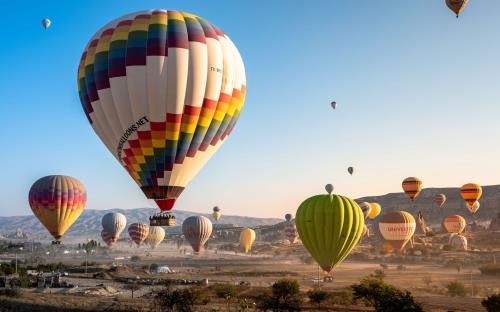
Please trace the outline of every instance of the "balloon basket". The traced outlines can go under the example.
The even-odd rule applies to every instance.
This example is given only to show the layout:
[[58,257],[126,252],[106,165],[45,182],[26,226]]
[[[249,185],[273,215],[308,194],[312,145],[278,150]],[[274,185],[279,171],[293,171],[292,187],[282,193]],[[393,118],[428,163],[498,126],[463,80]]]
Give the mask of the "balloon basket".
[[175,216],[172,215],[168,213],[162,213],[156,214],[152,216],[151,215],[149,219],[150,221],[150,226],[174,226],[176,225],[176,221]]
[[61,245],[61,241],[52,241],[52,245]]

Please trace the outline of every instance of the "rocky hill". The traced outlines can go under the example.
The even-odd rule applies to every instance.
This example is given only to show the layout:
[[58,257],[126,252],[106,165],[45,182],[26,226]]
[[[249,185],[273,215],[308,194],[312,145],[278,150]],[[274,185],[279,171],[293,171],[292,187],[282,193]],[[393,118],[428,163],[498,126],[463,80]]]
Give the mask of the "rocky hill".
[[[100,238],[99,236],[102,228],[101,223],[102,216],[109,212],[119,212],[123,214],[127,217],[127,223],[141,222],[148,223],[148,217],[159,210],[152,208],[137,208],[135,209],[125,209],[95,210],[87,209],[66,233],[64,237],[64,242],[73,242],[79,240],[85,240],[88,238],[95,239]],[[41,224],[35,216],[31,215],[23,216],[0,217],[0,235],[4,238],[12,236],[12,233],[16,233],[19,229],[30,237],[34,236],[36,240],[52,240],[46,229]],[[254,227],[260,225],[271,225],[284,220],[269,218],[258,218],[239,216],[223,215],[219,222],[221,224],[232,224],[237,226]],[[211,215],[185,211],[176,210],[174,214],[179,226],[188,217],[194,215],[203,215],[210,218],[214,222]]]

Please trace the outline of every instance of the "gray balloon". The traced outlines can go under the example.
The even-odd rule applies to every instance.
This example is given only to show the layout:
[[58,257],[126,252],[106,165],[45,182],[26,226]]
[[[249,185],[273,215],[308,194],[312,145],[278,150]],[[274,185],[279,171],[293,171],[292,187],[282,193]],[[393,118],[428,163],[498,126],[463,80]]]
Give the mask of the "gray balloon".
[[334,109],[336,109],[336,101],[332,101],[331,103],[331,107]]
[[331,194],[333,192],[334,188],[332,184],[328,184],[325,186],[325,190],[329,193],[327,194]]
[[182,231],[185,237],[188,241],[192,247],[195,252],[199,252],[210,237],[212,232],[212,222],[207,218],[203,216],[193,216],[186,218],[182,225]]
[[51,21],[49,19],[45,18],[41,21],[43,27],[46,29],[50,27],[51,23]]

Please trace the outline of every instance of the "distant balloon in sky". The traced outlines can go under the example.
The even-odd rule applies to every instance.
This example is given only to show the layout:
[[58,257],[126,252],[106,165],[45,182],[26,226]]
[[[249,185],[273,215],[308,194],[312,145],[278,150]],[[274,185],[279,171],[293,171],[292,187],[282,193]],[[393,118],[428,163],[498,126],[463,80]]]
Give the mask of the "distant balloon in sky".
[[402,187],[407,196],[413,201],[415,200],[415,199],[421,191],[422,189],[422,182],[419,178],[415,177],[409,177],[405,179],[404,179],[402,183]]
[[199,252],[203,247],[210,237],[212,233],[212,222],[207,218],[203,216],[190,216],[183,222],[182,226],[182,230],[183,234],[192,247],[195,252]]
[[329,195],[330,194],[333,192],[334,188],[332,184],[327,184],[325,187],[325,189]]
[[470,214],[473,215],[479,210],[480,206],[480,202],[478,200],[471,205],[468,203],[466,203],[467,209],[468,209]]
[[380,204],[376,203],[370,203],[371,209],[368,215],[368,218],[372,220],[374,220],[381,212],[382,208]]
[[351,165],[351,167],[348,167],[348,171],[350,175],[352,175],[354,171],[354,169]]
[[479,200],[482,195],[482,188],[479,184],[473,183],[466,183],[468,184],[464,184],[461,188],[460,193],[462,197],[467,203],[467,204],[472,205],[478,200]]
[[302,202],[298,208],[296,213],[295,222],[299,236],[304,246],[310,254],[324,271],[329,273],[349,255],[360,239],[363,233],[364,217],[360,207],[351,199],[343,196],[331,194],[313,196]]
[[443,225],[447,232],[451,234],[458,234],[462,233],[465,228],[466,224],[465,220],[462,216],[458,215],[453,215],[446,217],[443,221]]
[[451,10],[455,13],[457,18],[463,9],[464,9],[468,2],[468,0],[445,0],[446,4],[450,10]]
[[201,17],[179,11],[149,10],[130,14],[116,19],[105,26],[92,37],[84,51],[78,69],[78,90],[82,106],[88,120],[103,143],[126,170],[149,199],[154,199],[162,211],[169,211],[187,185],[227,139],[234,128],[244,105],[246,90],[246,79],[243,61],[237,48],[224,32]]
[[103,229],[109,235],[116,241],[118,240],[120,235],[125,228],[126,226],[127,221],[125,215],[115,212],[111,212],[113,213],[108,213],[104,215],[101,221]]
[[220,219],[221,215],[222,215],[221,210],[218,206],[215,206],[213,209],[213,215],[212,213],[213,218],[217,221]]
[[147,237],[149,233],[149,227],[147,224],[139,223],[131,223],[128,229],[129,236],[137,245],[137,246],[141,245]]
[[331,107],[334,109],[336,109],[336,104],[337,106],[336,101],[332,101],[331,103]]
[[46,18],[45,18],[41,21],[43,28],[44,26],[44,30],[45,29],[49,28],[51,24],[51,20],[50,20]]
[[[386,243],[392,247],[392,250],[402,251],[415,232],[416,227],[416,223],[414,217],[410,213],[403,211],[393,211],[384,214],[381,219],[379,223],[379,230]],[[391,248],[385,248],[386,252],[390,252],[389,249]]]
[[443,194],[436,194],[434,197],[434,202],[440,207],[442,207],[445,202],[446,202],[446,196]]
[[165,236],[165,231],[162,227],[158,226],[150,226],[149,229],[149,233],[145,240],[145,243],[149,245],[152,249],[154,249],[164,240]]
[[292,214],[288,213],[286,214],[285,215],[285,219],[288,223],[289,222],[291,221],[293,217]]
[[254,230],[249,228],[244,228],[240,234],[240,244],[244,249],[245,253],[247,253],[250,251],[253,244],[256,238],[256,234]]
[[29,192],[29,203],[32,210],[35,215],[58,242],[71,225],[76,221],[83,211],[85,207],[87,198],[85,188],[82,183],[73,177],[58,175],[54,175],[41,178],[34,183]]

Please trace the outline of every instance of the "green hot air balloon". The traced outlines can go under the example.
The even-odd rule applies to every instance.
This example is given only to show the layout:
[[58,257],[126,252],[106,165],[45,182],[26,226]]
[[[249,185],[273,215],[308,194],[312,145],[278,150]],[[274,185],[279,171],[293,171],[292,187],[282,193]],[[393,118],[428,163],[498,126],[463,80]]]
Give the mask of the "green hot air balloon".
[[362,236],[364,225],[364,216],[362,211],[358,204],[351,199],[344,196],[337,195],[331,194],[317,195],[306,199],[297,209],[295,222],[299,236],[307,250],[325,272],[330,272],[334,267],[342,262],[356,245]]

